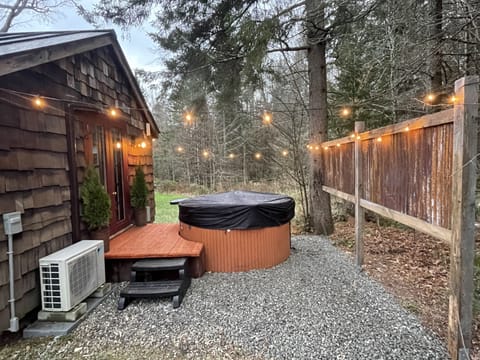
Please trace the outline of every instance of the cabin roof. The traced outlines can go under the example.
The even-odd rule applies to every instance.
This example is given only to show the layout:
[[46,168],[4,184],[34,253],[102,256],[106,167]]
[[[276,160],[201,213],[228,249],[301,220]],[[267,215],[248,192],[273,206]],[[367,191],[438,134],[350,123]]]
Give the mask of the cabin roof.
[[5,33],[0,33],[0,76],[23,70],[46,63],[52,62],[63,58],[86,52],[91,51],[104,46],[111,46],[116,57],[131,87],[135,97],[144,110],[144,113],[154,132],[158,134],[159,130],[157,125],[149,109],[133,73],[123,52],[113,30],[81,30],[79,31],[59,31],[37,32]]

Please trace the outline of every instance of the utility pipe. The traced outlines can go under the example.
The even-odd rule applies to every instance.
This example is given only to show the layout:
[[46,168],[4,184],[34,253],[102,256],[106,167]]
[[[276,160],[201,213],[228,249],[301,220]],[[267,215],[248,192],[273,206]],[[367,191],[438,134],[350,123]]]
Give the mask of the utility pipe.
[[10,305],[10,327],[8,330],[12,332],[18,332],[19,328],[19,320],[15,313],[15,305],[14,282],[14,262],[13,253],[14,255],[13,248],[13,235],[9,233],[8,238],[8,251],[7,251],[9,266],[9,280],[10,298],[8,301]]

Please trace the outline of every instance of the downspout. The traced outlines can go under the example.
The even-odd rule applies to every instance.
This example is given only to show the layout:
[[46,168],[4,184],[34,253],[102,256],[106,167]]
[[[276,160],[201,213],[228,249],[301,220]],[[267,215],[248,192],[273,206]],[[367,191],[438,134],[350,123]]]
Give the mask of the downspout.
[[70,197],[71,209],[72,238],[72,242],[74,243],[80,240],[80,216],[79,205],[78,182],[77,172],[76,153],[75,131],[73,111],[73,104],[69,103],[65,105],[65,122],[66,128],[67,150],[67,157],[69,169]]
[[15,305],[14,276],[14,262],[13,253],[14,255],[13,248],[13,235],[9,233],[8,238],[8,248],[7,255],[8,253],[9,273],[9,283],[10,297],[8,301],[10,305],[10,326],[8,330],[11,332],[18,332],[19,328],[19,320],[17,316],[16,317]]
[[8,238],[7,251],[8,258],[9,276],[9,287],[10,297],[8,300],[10,307],[10,326],[8,330],[12,332],[17,332],[19,329],[19,320],[16,315],[15,306],[15,287],[14,266],[13,235],[16,234],[21,233],[23,230],[22,226],[21,213],[17,211],[18,212],[4,213],[3,218],[4,231]]

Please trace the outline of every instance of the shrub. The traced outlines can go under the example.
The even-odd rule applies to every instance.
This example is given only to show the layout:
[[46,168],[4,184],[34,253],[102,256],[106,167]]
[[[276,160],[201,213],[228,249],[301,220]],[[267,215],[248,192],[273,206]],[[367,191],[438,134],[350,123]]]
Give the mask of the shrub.
[[132,207],[137,208],[145,208],[147,204],[148,189],[146,184],[145,175],[141,167],[137,167],[135,172],[135,176],[132,184],[130,196],[130,200]]
[[83,184],[81,186],[80,191],[82,203],[82,219],[86,224],[89,230],[93,230],[102,228],[108,226],[111,215],[111,201],[109,196],[103,185],[101,184],[99,176],[96,170],[92,167],[88,167],[85,175]]

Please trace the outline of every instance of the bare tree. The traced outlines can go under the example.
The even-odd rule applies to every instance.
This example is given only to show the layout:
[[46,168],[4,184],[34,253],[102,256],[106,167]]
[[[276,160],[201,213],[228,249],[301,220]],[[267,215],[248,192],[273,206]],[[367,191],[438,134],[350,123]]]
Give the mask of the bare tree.
[[4,1],[0,2],[0,33],[8,32],[18,21],[20,19],[26,15],[39,16],[44,20],[49,20],[53,14],[57,12],[62,7],[70,6],[75,4],[74,0],[11,0],[9,1]]

